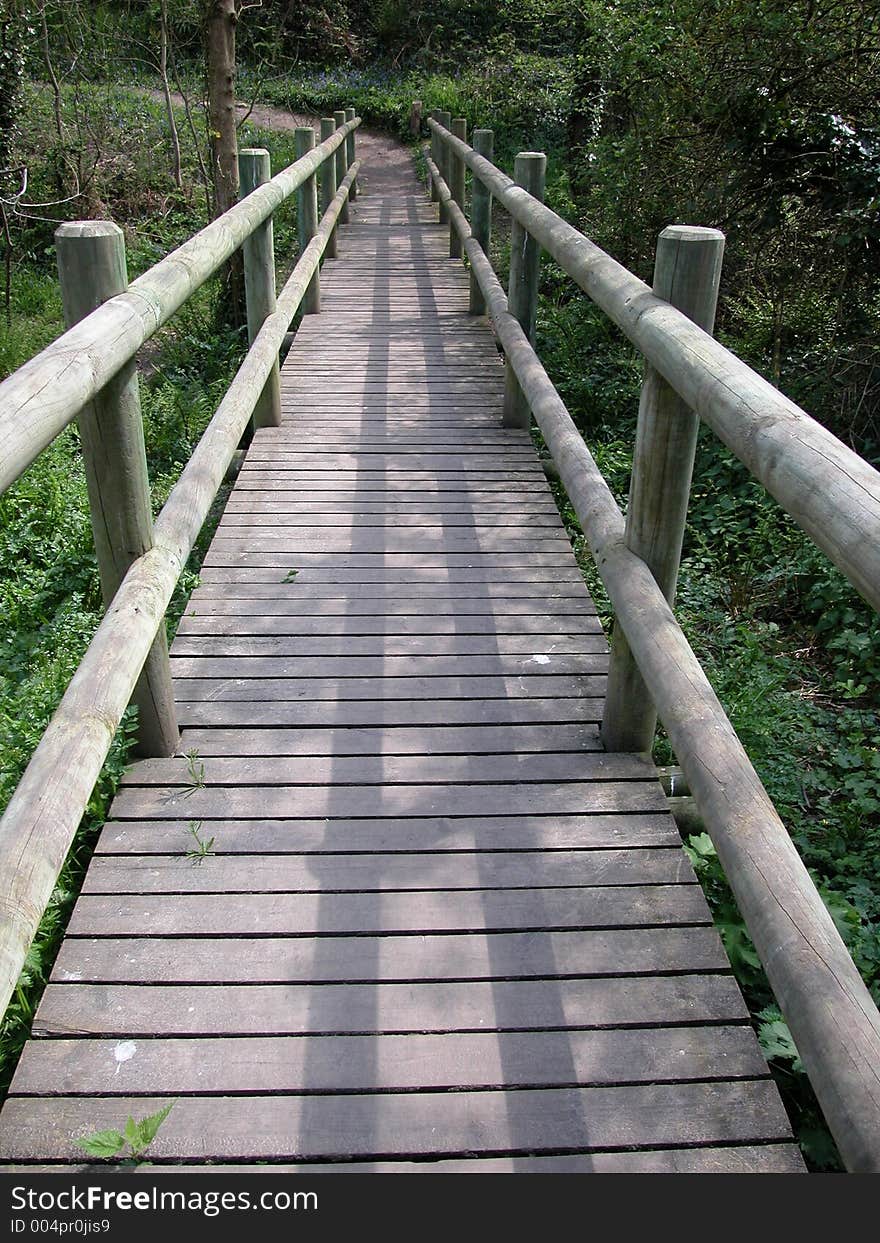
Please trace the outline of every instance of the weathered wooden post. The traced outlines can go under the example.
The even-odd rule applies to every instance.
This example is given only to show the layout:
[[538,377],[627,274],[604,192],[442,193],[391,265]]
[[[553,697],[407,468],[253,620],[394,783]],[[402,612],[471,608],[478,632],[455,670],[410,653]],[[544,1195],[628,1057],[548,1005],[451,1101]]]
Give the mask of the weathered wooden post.
[[[336,158],[334,154],[322,162],[320,171],[321,211],[322,216],[327,210],[337,191]],[[320,137],[322,142],[333,135],[336,129],[336,123],[334,117],[326,117],[321,119]],[[334,226],[325,250],[325,258],[337,258],[337,226]]]
[[[653,367],[646,364],[641,394],[625,533],[627,546],[647,564],[670,605],[674,602],[693,469],[699,420]],[[661,232],[657,246],[653,286],[654,293],[677,308],[710,334],[713,329],[724,247],[724,234],[714,229],[672,225]],[[602,734],[603,745],[610,751],[651,751],[656,723],[656,711],[619,625],[615,625]]]
[[[122,579],[132,563],[153,547],[152,512],[135,360],[124,365],[78,417],[93,530],[105,609],[110,605]],[[69,328],[110,298],[126,291],[128,284],[123,231],[111,221],[84,221],[61,224],[55,236],[65,322]],[[146,660],[133,697],[139,711],[137,749],[141,756],[171,756],[178,748],[180,739],[176,716],[166,636],[161,626]]]
[[[533,346],[540,270],[540,245],[517,220],[513,220],[511,230],[511,251],[508,293],[508,310],[517,319]],[[543,203],[545,189],[546,157],[544,153],[522,152],[515,157],[514,181],[535,198]],[[530,410],[509,361],[506,366],[506,384],[503,419],[503,425],[528,429],[530,425]]]
[[[430,155],[432,160],[439,170],[441,155],[440,156],[441,143],[435,131],[431,129],[430,134]],[[437,202],[439,198],[438,188],[433,177],[429,173],[430,193],[431,202]],[[433,109],[431,113],[432,119],[439,122],[440,116],[440,109]]]
[[[466,168],[464,161],[454,151],[449,152],[449,185],[453,201],[463,210],[465,206]],[[461,258],[463,253],[462,243],[455,225],[450,221],[449,236],[449,252],[450,258]],[[452,120],[451,128],[453,135],[463,141],[467,140],[467,122],[465,118],[460,117]]]
[[[318,219],[318,207],[316,178],[313,174],[297,189],[297,219],[299,248],[301,254],[317,231]],[[303,300],[302,307],[304,313],[320,313],[320,276],[318,268],[310,282]],[[315,147],[315,131],[310,127],[296,127],[295,132],[295,151],[297,159],[304,157]]]
[[[441,137],[439,141],[439,158],[437,165],[443,180],[449,186],[449,149]],[[451,129],[451,112],[440,110],[437,114],[437,122],[447,130]],[[439,222],[443,224],[447,223],[449,218],[448,207],[441,201],[439,207]]]
[[[251,344],[265,321],[276,309],[276,288],[273,225],[271,216],[244,241],[243,249],[248,338]],[[240,197],[244,197],[258,187],[271,179],[271,161],[269,151],[259,148],[239,151]],[[279,365],[277,359],[254,408],[252,419],[253,429],[281,424],[281,402]]]
[[[335,155],[337,188],[344,180],[347,170],[347,144],[344,140],[336,150]],[[345,109],[334,111],[334,120],[336,129],[342,128],[345,123]],[[346,198],[339,215],[339,223],[349,223],[349,212],[348,199]]]
[[[356,154],[356,131],[352,130],[347,136],[346,140],[347,156],[347,164],[349,168],[355,162]],[[351,185],[349,192],[349,202],[355,202],[358,193],[357,184],[357,179],[356,176]],[[345,109],[345,118],[346,122],[354,120],[356,116],[356,111],[354,107],[349,107]]]
[[[471,209],[470,222],[473,236],[485,254],[489,256],[491,236],[492,194],[474,173],[471,184]],[[472,145],[476,153],[482,156],[491,162],[493,158],[493,130],[477,129],[472,132]],[[470,272],[470,293],[469,314],[480,315],[485,314],[486,306],[485,301],[473,271]]]

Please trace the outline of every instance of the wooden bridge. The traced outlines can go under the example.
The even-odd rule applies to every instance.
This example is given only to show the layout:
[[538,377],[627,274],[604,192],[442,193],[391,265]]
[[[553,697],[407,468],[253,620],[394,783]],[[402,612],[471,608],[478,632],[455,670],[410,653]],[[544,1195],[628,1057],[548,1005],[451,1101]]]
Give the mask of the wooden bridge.
[[[151,1162],[328,1171],[798,1171],[802,1160],[644,743],[658,704],[851,1166],[875,1168],[876,1096],[852,1091],[876,1070],[876,1012],[719,707],[706,691],[657,583],[670,569],[633,550],[639,503],[650,517],[660,422],[685,417],[656,372],[646,378],[628,543],[614,523],[587,452],[529,345],[539,240],[559,258],[569,240],[541,202],[540,159],[517,162],[526,193],[493,168],[485,131],[467,148],[460,123],[433,121],[432,207],[407,164],[353,160],[356,117],[324,123],[321,146],[301,133],[301,160],[265,187],[262,156],[242,153],[253,188],[220,255],[246,240],[252,353],[161,517],[107,590],[109,614],[4,819],[3,847],[26,861],[6,883],[8,987],[137,676],[143,751],[116,796],[0,1119],[0,1153],[6,1162],[60,1169],[83,1161],[75,1139],[175,1103],[148,1154]],[[598,554],[619,615],[634,619],[615,649],[607,703],[608,649],[527,427],[533,410]],[[173,584],[253,407],[256,428],[169,655],[155,638]],[[652,305],[688,324],[668,303],[696,297],[691,317],[711,320],[721,247],[711,231],[681,231],[668,242],[688,280],[664,301],[640,287],[639,324],[649,326]],[[303,256],[276,307],[269,218],[278,188],[298,195]],[[487,263],[490,191],[517,212],[509,305]],[[116,316],[141,317],[146,277],[71,328],[58,368]],[[122,372],[112,392],[100,373],[57,400],[68,410],[98,396],[92,418],[120,417]],[[278,375],[277,348],[300,301],[308,310]],[[2,388],[29,409],[40,368]],[[656,660],[677,662],[678,680],[664,671],[675,712],[657,687]],[[472,229],[462,214],[465,166],[474,171]],[[665,478],[665,514],[687,487]],[[679,549],[684,513],[661,524]],[[639,626],[651,626],[658,654],[645,656]],[[772,904],[798,932],[783,942]],[[322,223],[315,212],[315,173],[322,177]]]

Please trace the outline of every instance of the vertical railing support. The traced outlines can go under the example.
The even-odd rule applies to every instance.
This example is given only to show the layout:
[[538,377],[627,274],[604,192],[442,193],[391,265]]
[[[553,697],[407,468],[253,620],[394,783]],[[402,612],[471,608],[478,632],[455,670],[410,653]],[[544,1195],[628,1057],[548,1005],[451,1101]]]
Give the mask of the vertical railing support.
[[[344,140],[336,150],[335,154],[337,187],[343,183],[347,170],[347,144]],[[345,123],[345,109],[334,111],[334,120],[336,129],[342,128]],[[339,217],[339,223],[345,224],[349,222],[349,212],[348,199],[346,199],[342,206]]]
[[[458,155],[450,151],[449,156],[449,178],[448,183],[453,200],[464,212],[465,204],[466,180],[465,163]],[[462,242],[455,225],[450,220],[449,237],[449,258],[461,258],[463,253]],[[460,117],[452,120],[451,129],[453,135],[463,141],[467,140],[467,122],[465,118]]]
[[[301,254],[317,232],[318,218],[318,207],[316,178],[313,174],[297,189],[297,219],[299,248]],[[320,270],[316,270],[308,286],[302,304],[303,313],[320,313]],[[310,127],[297,127],[294,134],[296,158],[300,159],[315,148],[315,131]]]
[[[430,155],[432,160],[439,170],[440,167],[440,151],[441,145],[440,140],[434,130],[431,130],[430,141]],[[430,191],[430,197],[432,202],[439,202],[439,194],[437,186],[433,177],[429,173]],[[440,114],[440,109],[433,109],[431,115],[432,119],[439,122]]]
[[[439,158],[437,165],[443,180],[449,185],[449,151],[445,142],[440,138],[439,143]],[[437,114],[437,122],[446,129],[450,131],[452,119],[450,112],[441,110]],[[441,201],[439,205],[439,222],[444,225],[449,219],[448,207]]]
[[[130,565],[153,547],[152,514],[136,366],[133,360],[122,367],[89,406],[82,408],[78,421],[104,606],[108,607]],[[60,225],[55,237],[65,323],[70,328],[108,299],[128,289],[123,231],[111,221],[84,221]],[[141,756],[171,756],[178,748],[180,739],[175,708],[165,626],[161,626],[145,662],[133,696],[139,712],[137,750]]]
[[[355,130],[353,130],[347,135],[346,142],[346,148],[347,166],[349,169],[355,161],[356,156],[355,137]],[[352,182],[349,192],[348,199],[349,203],[354,202],[357,198],[358,191],[357,184],[357,177]],[[349,107],[345,109],[345,118],[346,122],[354,120],[356,116],[356,111],[354,107]]]
[[[492,194],[476,175],[472,175],[470,224],[473,236],[485,254],[489,257],[491,238]],[[477,129],[472,132],[472,145],[476,153],[492,163],[493,157],[493,130]],[[473,315],[484,315],[486,308],[485,300],[472,270],[470,276],[470,294],[469,313]]]
[[[699,420],[653,367],[646,364],[641,394],[625,533],[626,545],[646,563],[671,606],[675,596],[697,440]],[[724,234],[714,229],[671,225],[659,234],[652,291],[677,308],[710,334],[713,330],[724,247]],[[619,625],[615,625],[601,741],[608,751],[650,752],[656,725],[656,711]]]
[[[533,345],[534,337],[540,269],[540,245],[517,220],[513,220],[511,230],[511,251],[508,293],[508,310],[518,321]],[[543,153],[521,152],[515,157],[514,182],[543,203],[545,189],[546,157]],[[509,361],[506,366],[506,380],[503,425],[528,429],[530,425],[530,410]]]
[[[322,163],[320,171],[320,204],[322,217],[328,208],[337,191],[336,155],[332,155]],[[322,142],[333,135],[336,129],[336,123],[334,117],[326,117],[321,119],[320,128],[320,136]],[[337,258],[337,226],[333,227],[325,249],[325,258]]]
[[[266,319],[276,308],[276,283],[274,249],[273,224],[271,216],[244,241],[243,249],[248,338],[251,344]],[[252,428],[279,426],[281,422],[281,402],[279,364],[277,358],[254,408],[252,419]],[[239,167],[240,194],[242,198],[271,179],[271,161],[269,152],[261,148],[240,150],[238,159]]]

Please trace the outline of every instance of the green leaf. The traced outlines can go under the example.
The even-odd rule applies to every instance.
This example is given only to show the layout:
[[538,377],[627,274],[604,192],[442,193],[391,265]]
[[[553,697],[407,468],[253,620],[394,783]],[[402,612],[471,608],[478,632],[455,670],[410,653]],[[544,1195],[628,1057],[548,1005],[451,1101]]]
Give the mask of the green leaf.
[[154,1114],[146,1117],[137,1124],[138,1134],[140,1142],[137,1151],[141,1152],[148,1147],[155,1137],[174,1105],[173,1100],[161,1110]]
[[125,1138],[133,1149],[139,1142],[140,1138],[138,1125],[130,1115],[125,1126]]
[[699,857],[706,858],[715,857],[716,851],[711,839],[707,833],[703,832],[704,833],[688,836],[688,845]]
[[798,1051],[787,1024],[781,1016],[768,1021],[761,1023],[758,1030],[758,1038],[766,1057],[770,1060],[775,1059],[790,1062],[792,1071],[796,1073],[803,1071],[803,1066]]
[[759,970],[761,965],[757,954],[743,923],[730,923],[718,921],[717,926],[733,970],[738,975],[747,968],[754,970]]
[[89,1136],[80,1138],[75,1138],[73,1142],[91,1156],[102,1158],[109,1158],[119,1154],[125,1146],[125,1138],[118,1130],[110,1129],[104,1131],[96,1132]]

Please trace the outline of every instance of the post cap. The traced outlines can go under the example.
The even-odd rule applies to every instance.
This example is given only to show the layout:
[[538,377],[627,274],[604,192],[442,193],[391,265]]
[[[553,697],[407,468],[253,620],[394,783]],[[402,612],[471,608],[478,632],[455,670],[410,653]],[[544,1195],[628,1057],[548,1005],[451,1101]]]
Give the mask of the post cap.
[[669,239],[679,241],[725,241],[725,234],[717,228],[675,224],[664,228],[658,236],[662,239]]
[[82,220],[62,223],[56,230],[54,235],[56,239],[115,237],[123,237],[123,231],[116,223],[110,220]]

